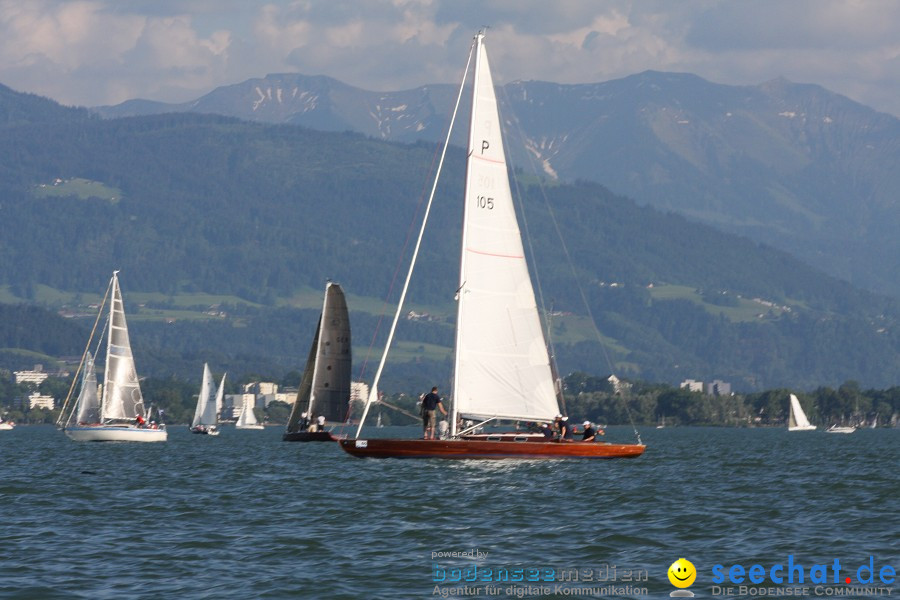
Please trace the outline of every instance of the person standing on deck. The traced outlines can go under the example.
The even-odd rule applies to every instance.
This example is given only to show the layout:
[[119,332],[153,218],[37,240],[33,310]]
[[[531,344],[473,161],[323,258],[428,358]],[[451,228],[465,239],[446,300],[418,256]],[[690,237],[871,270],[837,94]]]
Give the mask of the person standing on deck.
[[448,413],[443,406],[437,387],[433,387],[430,393],[424,396],[422,402],[423,434],[423,439],[434,439],[435,435],[436,417],[436,410],[439,409],[445,417]]

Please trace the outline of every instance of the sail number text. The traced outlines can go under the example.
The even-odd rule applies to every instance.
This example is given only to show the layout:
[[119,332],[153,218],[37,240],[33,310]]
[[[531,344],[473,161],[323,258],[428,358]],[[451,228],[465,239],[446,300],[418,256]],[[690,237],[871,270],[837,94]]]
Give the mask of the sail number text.
[[482,196],[476,196],[476,204],[478,208],[490,210],[494,209],[494,198],[490,197]]

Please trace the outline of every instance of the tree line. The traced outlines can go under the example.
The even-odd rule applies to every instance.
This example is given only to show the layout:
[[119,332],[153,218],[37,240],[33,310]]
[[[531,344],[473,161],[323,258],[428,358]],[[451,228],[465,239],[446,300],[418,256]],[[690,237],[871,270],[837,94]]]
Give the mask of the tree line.
[[[616,387],[606,378],[575,371],[564,379],[565,413],[578,422],[585,420],[607,425],[726,426],[732,427],[783,426],[787,423],[789,394],[795,392],[811,422],[824,427],[834,424],[868,425],[876,419],[881,426],[894,425],[900,417],[900,386],[883,389],[862,389],[857,382],[848,381],[836,388],[820,387],[808,392],[802,392],[779,388],[756,393],[718,396],[675,387],[670,385],[637,381]],[[0,416],[21,423],[55,423],[59,413],[59,408],[71,385],[71,378],[48,377],[39,387],[29,384],[14,384],[10,371],[0,371]],[[145,401],[164,411],[169,424],[187,424],[193,418],[200,382],[173,377],[151,377],[141,382]],[[418,414],[417,404],[420,394],[430,388],[423,380],[420,387],[388,393],[385,399],[400,412],[383,406],[374,409],[382,413],[383,423],[402,425],[416,423],[409,415]],[[298,385],[301,375],[298,371],[292,371],[279,378],[272,378],[260,373],[249,373],[227,381],[226,392],[238,393],[244,384],[257,381],[276,381],[282,389]],[[273,423],[286,422],[290,407],[284,403],[274,402],[264,410],[258,409],[257,419]],[[26,408],[27,395],[35,391],[57,398],[57,407],[53,410]],[[360,411],[355,409],[354,416],[359,417]]]

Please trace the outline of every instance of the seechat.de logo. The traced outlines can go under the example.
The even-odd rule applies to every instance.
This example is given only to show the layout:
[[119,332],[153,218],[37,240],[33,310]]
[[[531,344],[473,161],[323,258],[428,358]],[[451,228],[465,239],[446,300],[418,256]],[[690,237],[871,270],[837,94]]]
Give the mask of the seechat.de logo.
[[667,572],[668,577],[671,584],[679,589],[671,592],[669,597],[694,597],[693,593],[686,589],[694,583],[697,573],[696,569],[692,563],[684,558],[680,558],[671,564]]

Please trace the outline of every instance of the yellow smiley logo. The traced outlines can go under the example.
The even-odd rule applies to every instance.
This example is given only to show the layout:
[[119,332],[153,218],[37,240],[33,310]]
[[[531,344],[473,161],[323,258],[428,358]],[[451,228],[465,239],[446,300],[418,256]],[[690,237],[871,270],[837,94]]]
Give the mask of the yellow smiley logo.
[[684,558],[678,558],[669,568],[667,573],[669,580],[673,586],[680,588],[686,588],[693,584],[696,578],[697,573],[693,564]]

